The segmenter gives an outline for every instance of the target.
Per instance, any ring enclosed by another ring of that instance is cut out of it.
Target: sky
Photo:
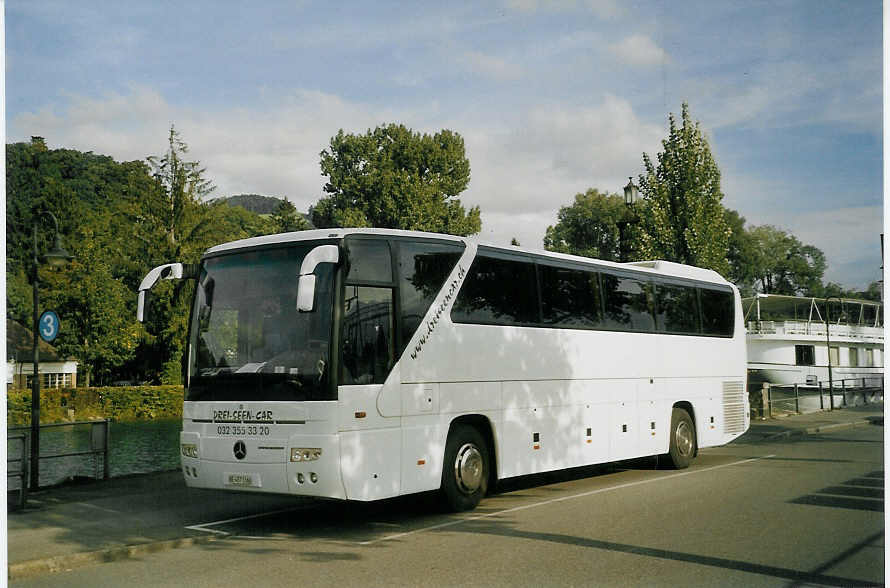
[[[489,2],[190,2],[6,0],[6,140],[11,143],[42,135],[50,147],[91,151],[125,161],[163,154],[170,125],[174,125],[217,188],[214,197],[250,192],[287,198],[304,212],[324,194],[318,156],[338,130],[356,134],[393,121],[427,134],[448,128],[464,137],[472,181],[459,198],[465,206],[481,206],[484,240],[507,244],[515,236],[523,246],[540,248],[547,226],[556,223],[558,210],[590,187],[615,194],[643,169],[643,152],[655,159],[666,136],[669,113],[679,114],[684,102],[705,133],[722,174],[723,204],[745,216],[748,226],[768,224],[782,228],[827,254],[825,280],[860,289],[881,278],[880,235],[883,231],[882,8],[880,1],[745,1],[493,0]]]

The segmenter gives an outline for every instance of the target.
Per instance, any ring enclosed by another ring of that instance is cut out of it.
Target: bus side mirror
[[[318,264],[323,263],[333,263],[335,264],[339,262],[339,248],[335,245],[321,245],[313,249],[307,254],[302,263],[298,282],[297,301],[297,309],[301,312],[311,312],[314,308],[314,304],[316,281],[316,277],[314,272]]]
[[[151,270],[144,278],[139,287],[137,306],[137,319],[140,323],[145,321],[146,294],[156,283],[162,279],[174,280],[185,279],[194,279],[197,274],[197,266],[189,264],[184,264],[176,262],[159,266]]]
[[[312,312],[314,305],[314,299],[316,280],[315,274],[299,275],[297,298],[297,307],[300,312]]]

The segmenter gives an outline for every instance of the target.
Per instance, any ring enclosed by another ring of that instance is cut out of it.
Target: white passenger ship
[[[829,380],[828,367],[830,361],[835,386],[843,379],[847,386],[875,386],[875,380],[883,377],[884,356],[883,308],[880,302],[829,297],[826,317],[826,299],[765,294],[742,300],[747,331],[748,377],[750,390],[764,382],[781,385],[796,384],[816,385]]]

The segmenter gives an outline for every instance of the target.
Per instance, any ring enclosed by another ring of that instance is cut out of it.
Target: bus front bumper
[[[285,443],[273,446],[274,441],[260,438],[224,439],[217,437],[203,437],[197,433],[181,432],[181,457],[184,479],[188,487],[297,495],[346,499],[339,466],[339,437],[335,435],[294,435]]]

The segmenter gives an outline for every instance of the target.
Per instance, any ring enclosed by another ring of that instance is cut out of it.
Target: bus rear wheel
[[[477,506],[481,499],[487,493],[490,466],[488,449],[484,438],[476,428],[466,425],[456,425],[450,432],[446,443],[441,486],[441,492],[449,509],[455,512],[471,510]]]
[[[669,457],[674,468],[677,469],[683,469],[689,466],[696,452],[696,437],[694,423],[686,410],[679,408],[674,408],[672,412],[669,449]]]

